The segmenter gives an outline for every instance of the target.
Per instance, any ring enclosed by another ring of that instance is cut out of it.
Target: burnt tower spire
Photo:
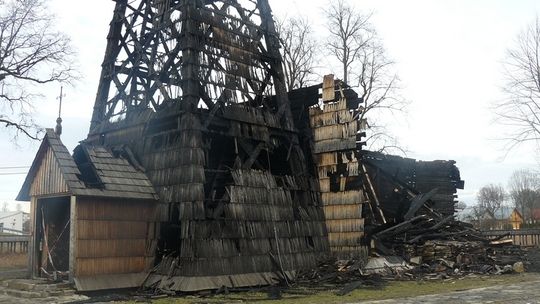
[[[229,0],[219,1],[185,0],[141,0],[135,1],[117,0],[108,36],[108,41],[91,123],[90,133],[103,122],[123,119],[134,112],[149,109],[158,112],[163,109],[167,111],[190,111],[200,107],[216,112],[218,108],[233,104],[264,105],[265,97],[275,95],[276,104],[272,110],[278,113],[284,125],[292,128],[292,120],[285,87],[278,40],[270,7],[267,0]]]

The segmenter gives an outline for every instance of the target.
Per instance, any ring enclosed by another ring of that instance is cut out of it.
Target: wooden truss
[[[243,103],[258,107],[262,106],[269,107],[264,96],[277,95],[277,100],[272,110],[279,113],[280,118],[290,121],[279,51],[279,44],[269,6],[267,0],[203,0],[117,0],[108,36],[108,42],[91,123],[91,130],[104,121],[116,121],[124,119],[132,113],[150,108],[157,112],[164,108],[186,111],[202,108],[210,109],[212,114],[224,105]]]

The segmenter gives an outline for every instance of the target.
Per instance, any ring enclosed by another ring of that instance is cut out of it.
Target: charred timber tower
[[[151,243],[150,251],[157,252],[157,261],[148,261],[150,266],[157,265],[145,284],[166,289],[187,291],[221,287],[266,284],[277,278],[286,279],[295,270],[314,265],[318,256],[329,251],[317,182],[306,158],[308,149],[302,149],[294,123],[285,87],[278,42],[268,0],[117,0],[112,21],[88,138],[85,144],[105,147],[123,154],[133,166],[144,171],[159,197],[156,236],[157,242]]]
[[[252,107],[265,107],[273,112],[285,129],[292,129],[292,121],[284,84],[278,40],[267,0],[224,1],[180,0],[144,0],[132,1],[118,0],[116,6],[108,37],[108,43],[91,124],[91,134],[106,121],[115,121],[148,109],[178,113],[195,111],[199,108],[208,109],[213,116],[228,106],[241,104]],[[275,104],[270,105],[264,97],[276,94]]]

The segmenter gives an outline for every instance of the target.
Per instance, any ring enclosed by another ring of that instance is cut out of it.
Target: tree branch
[[[3,0],[0,7],[0,107],[4,115],[0,115],[0,123],[4,124],[7,128],[23,134],[32,139],[39,139],[34,133],[39,134],[39,129],[32,121],[32,104],[38,101],[39,94],[38,90],[42,85],[55,82],[68,82],[76,77],[74,69],[74,53],[71,48],[70,39],[60,32],[54,31],[54,16],[50,14],[45,0]],[[7,116],[20,118],[15,120],[11,119]]]

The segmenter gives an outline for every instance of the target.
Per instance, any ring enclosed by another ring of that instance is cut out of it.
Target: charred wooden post
[[[115,67],[115,61],[120,52],[122,47],[120,43],[121,41],[123,16],[125,15],[127,6],[127,0],[120,0],[116,2],[113,19],[111,22],[109,33],[107,37],[108,41],[105,53],[105,57],[102,66],[102,70],[100,80],[98,87],[98,91],[91,121],[90,129],[95,128],[96,124],[104,120],[105,108],[107,106],[110,88],[113,81],[113,75]]]

